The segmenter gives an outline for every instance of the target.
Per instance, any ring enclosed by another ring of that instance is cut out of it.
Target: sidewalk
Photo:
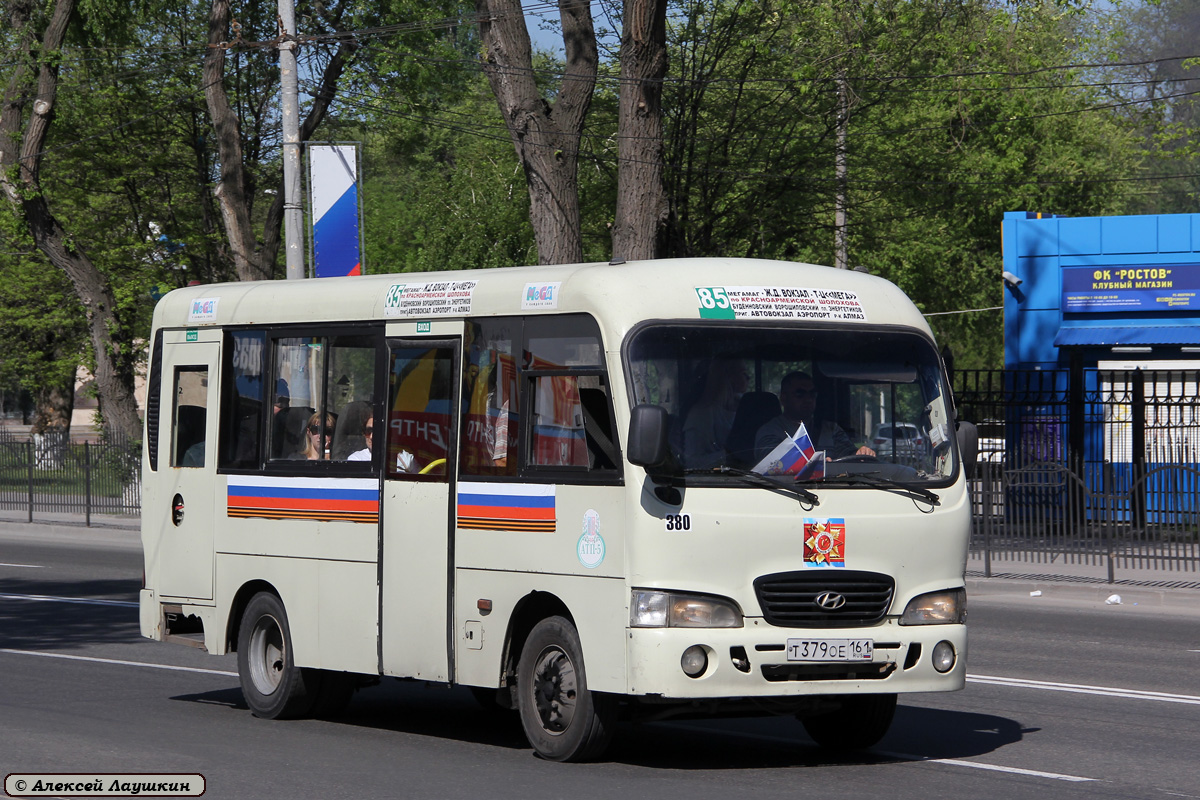
[[[63,513],[34,511],[32,525],[77,526],[86,530],[86,516],[82,513]],[[123,529],[136,531],[140,530],[140,517],[134,516],[91,513],[91,528]],[[24,509],[18,510],[0,510],[0,526],[9,523],[30,524],[28,511]]]
[[[1115,594],[1123,605],[1160,606],[1181,607],[1200,611],[1200,571],[1145,568],[1115,568],[1113,583],[1108,583],[1108,567],[1106,563],[1090,564],[1064,563],[1061,558],[1037,562],[991,557],[991,577],[985,577],[985,564],[982,554],[972,553],[968,558],[966,580],[968,594],[1082,599],[1103,603]]]

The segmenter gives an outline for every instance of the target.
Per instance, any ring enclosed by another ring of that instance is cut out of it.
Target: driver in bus
[[[834,459],[857,455],[875,457],[875,451],[864,445],[856,449],[848,434],[835,422],[816,420],[817,391],[812,377],[803,372],[791,372],[781,379],[779,399],[782,407],[782,413],[759,428],[755,441],[755,447],[758,458],[763,458],[786,438],[794,435],[803,422],[815,449],[825,451],[828,458]]]

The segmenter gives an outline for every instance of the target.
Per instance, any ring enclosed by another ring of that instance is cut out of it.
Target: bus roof
[[[928,333],[929,327],[916,307],[893,283],[868,274],[802,263],[734,258],[691,258],[686,259],[503,268],[467,271],[386,274],[287,281],[236,282],[195,286],[170,292],[156,305],[154,328],[315,322],[408,321],[521,314],[583,312],[595,315],[612,346],[617,346],[631,327],[649,319],[698,320],[703,318],[772,321],[845,321],[912,326]]]

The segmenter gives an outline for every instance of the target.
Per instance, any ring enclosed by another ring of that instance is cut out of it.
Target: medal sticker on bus
[[[805,567],[830,568],[844,568],[846,551],[846,526],[844,518],[805,518],[804,523],[803,552],[803,563]]]

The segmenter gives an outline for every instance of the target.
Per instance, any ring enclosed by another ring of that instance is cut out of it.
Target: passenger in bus
[[[739,399],[749,386],[749,375],[742,360],[730,358],[716,358],[710,364],[701,395],[687,414],[682,431],[684,460],[687,468],[708,468],[722,464],[726,458],[725,445],[731,430]]]
[[[786,438],[794,435],[803,422],[815,449],[826,451],[827,458],[834,459],[857,455],[874,457],[876,452],[867,446],[855,447],[848,434],[836,422],[817,420],[816,414],[818,392],[811,376],[802,372],[791,372],[781,379],[779,398],[782,406],[782,413],[759,428],[755,441],[756,457],[761,460]]]
[[[346,460],[351,461],[370,461],[372,457],[373,442],[374,420],[372,417],[368,417],[364,422],[361,433],[366,445],[364,448],[354,452],[347,456]]]
[[[319,412],[311,415],[308,420],[305,430],[305,445],[303,449],[291,455],[290,460],[319,460],[328,458],[330,440],[335,431],[335,421],[331,414],[326,415],[325,419],[324,442],[321,441],[322,434],[320,426],[321,416]]]

